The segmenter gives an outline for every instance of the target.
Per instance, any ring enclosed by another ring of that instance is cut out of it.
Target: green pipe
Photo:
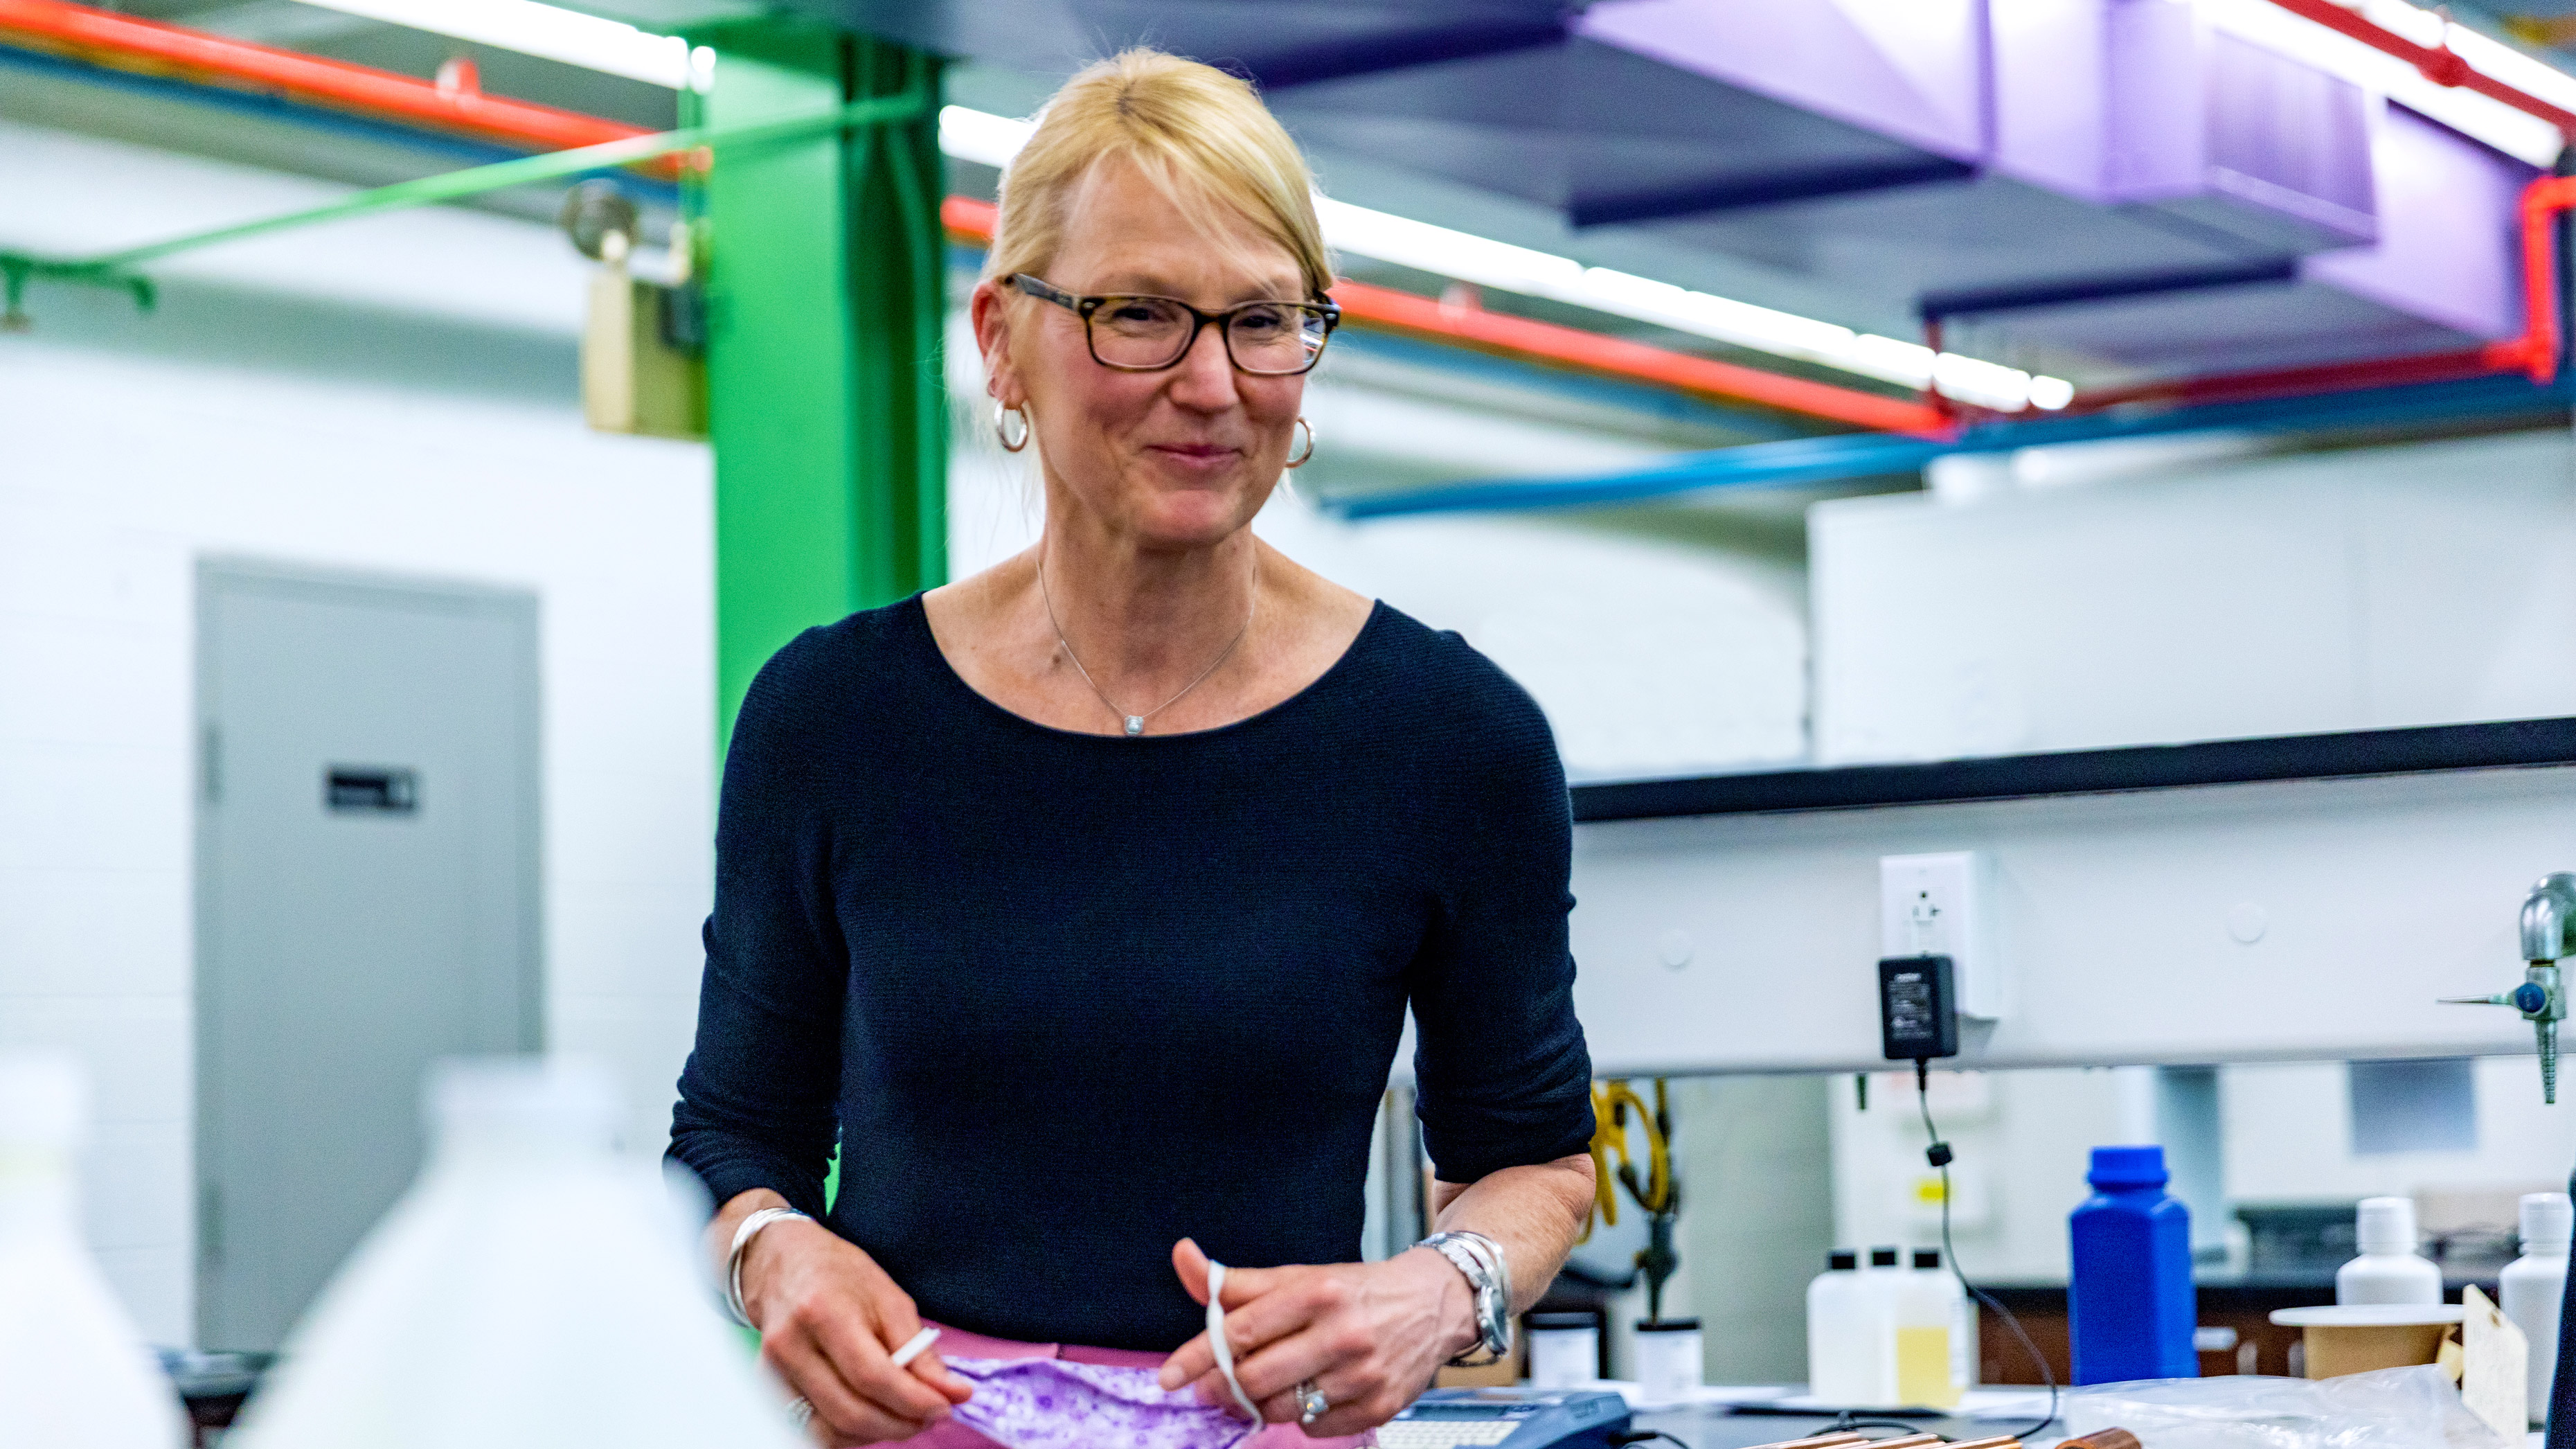
[[[639,162],[702,147],[792,141],[823,133],[918,119],[928,104],[924,91],[859,100],[822,113],[721,126],[698,126],[524,157],[367,190],[320,207],[217,228],[88,257],[56,258],[0,251],[0,278],[9,317],[16,318],[27,279],[34,277],[129,290],[147,310],[153,301],[151,282],[129,270],[141,264],[214,245],[329,222],[417,207]]]

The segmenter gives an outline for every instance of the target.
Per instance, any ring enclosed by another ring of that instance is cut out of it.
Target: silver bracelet
[[[1485,1235],[1470,1231],[1443,1231],[1424,1238],[1417,1246],[1430,1247],[1444,1256],[1465,1276],[1473,1292],[1479,1343],[1450,1361],[1456,1367],[1479,1367],[1500,1361],[1512,1351],[1511,1293],[1508,1263],[1499,1245]]]
[[[751,1213],[739,1224],[731,1242],[726,1262],[724,1305],[732,1319],[744,1326],[752,1328],[742,1296],[741,1277],[742,1261],[749,1243],[763,1229],[778,1221],[791,1218],[812,1221],[811,1216],[791,1207],[764,1207]]]

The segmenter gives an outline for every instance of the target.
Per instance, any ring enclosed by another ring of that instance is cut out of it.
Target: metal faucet
[[[2483,1004],[2508,1006],[2518,1010],[2535,1029],[2545,1102],[2555,1103],[2557,1064],[2557,1025],[2567,1014],[2559,961],[2576,954],[2576,873],[2554,873],[2541,878],[2529,891],[2521,911],[2520,928],[2523,955],[2527,963],[2525,982],[2509,993],[2483,997],[2441,999],[2448,1004]]]

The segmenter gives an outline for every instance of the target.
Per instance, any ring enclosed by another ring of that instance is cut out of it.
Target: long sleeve
[[[1445,790],[1455,852],[1432,935],[1414,971],[1411,1003],[1417,1026],[1416,1076],[1426,1149],[1442,1180],[1466,1184],[1504,1167],[1543,1163],[1584,1150],[1592,1134],[1588,1049],[1571,1000],[1574,971],[1568,941],[1571,820],[1561,764],[1543,715],[1527,695],[1479,658],[1491,678],[1469,732],[1453,743],[1462,761]]]
[[[801,1210],[822,1216],[825,1167],[835,1142],[848,957],[832,907],[830,830],[816,813],[812,774],[819,760],[800,716],[814,708],[817,692],[806,678],[816,652],[811,631],[775,655],[756,678],[739,713],[724,773],[717,830],[714,908],[702,931],[706,957],[694,1048],[680,1079],[669,1153],[701,1177],[718,1205],[752,1188],[772,1188]]]

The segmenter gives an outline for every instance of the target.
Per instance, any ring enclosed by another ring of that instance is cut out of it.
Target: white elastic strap
[[[1226,1272],[1226,1266],[1211,1259],[1208,1265],[1208,1301],[1206,1311],[1206,1327],[1216,1364],[1238,1403],[1256,1425],[1265,1422],[1260,1409],[1248,1395],[1236,1377],[1231,1350],[1225,1333],[1222,1289]]]
[[[904,1368],[930,1346],[942,1334],[938,1327],[924,1327],[892,1353],[890,1360],[891,1366],[898,1369]]]

